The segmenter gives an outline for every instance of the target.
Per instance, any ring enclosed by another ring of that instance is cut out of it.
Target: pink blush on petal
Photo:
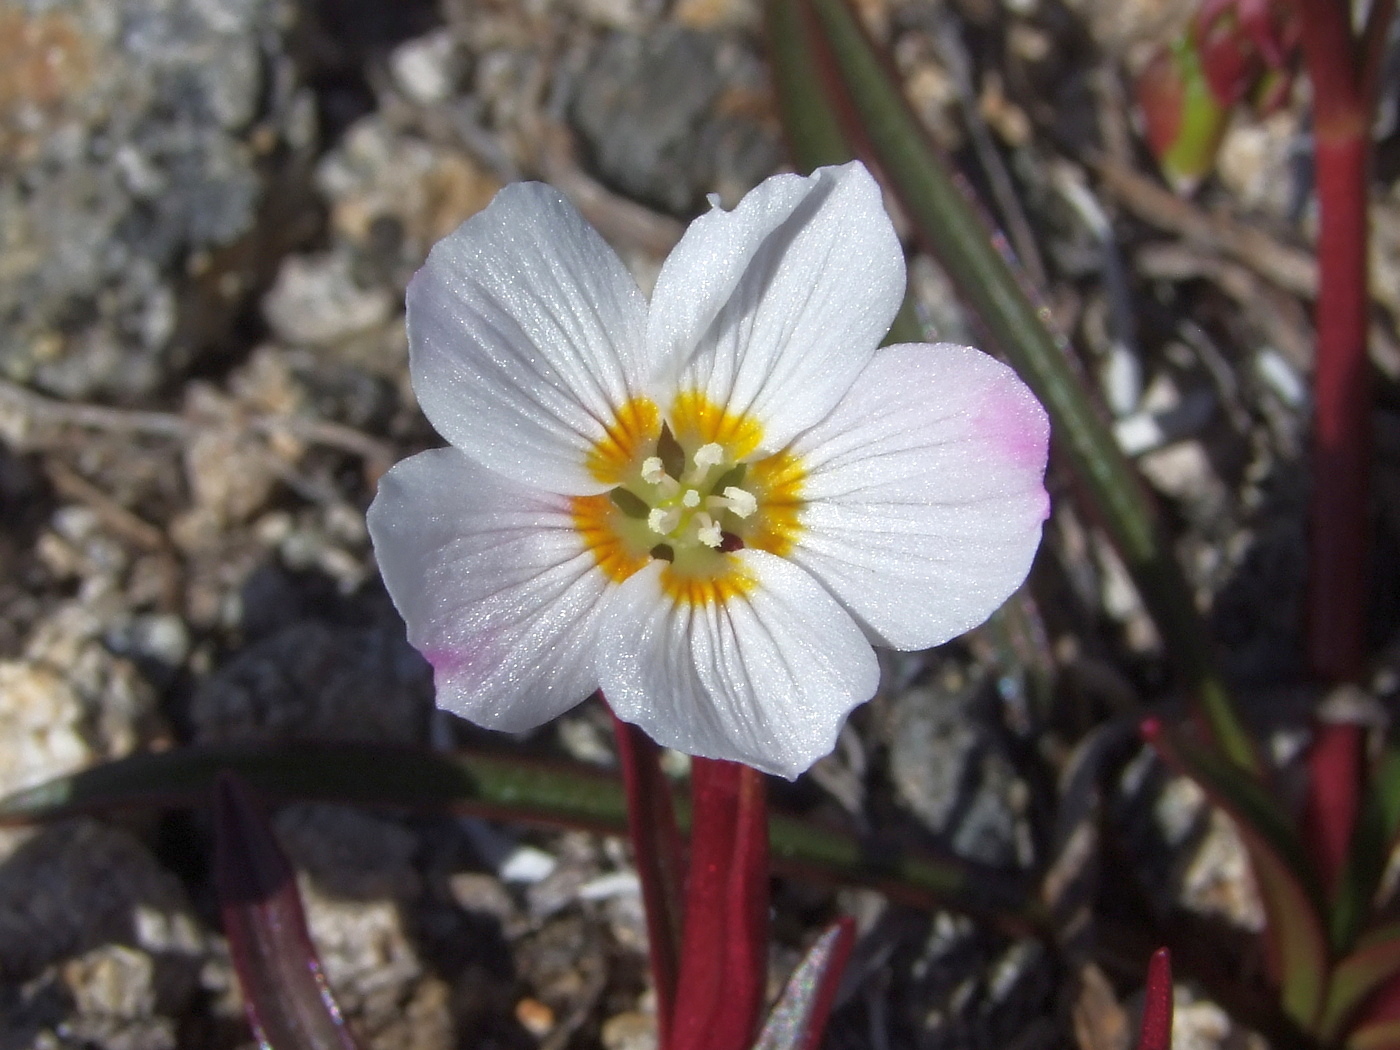
[[[1049,434],[1048,420],[1043,409],[1028,390],[1018,384],[1014,387],[996,385],[987,390],[973,419],[972,427],[976,436],[1004,460],[1017,469],[1042,475],[1046,464]]]
[[[451,676],[470,666],[473,662],[470,654],[461,650],[446,649],[421,650],[421,654],[433,669],[435,678]]]

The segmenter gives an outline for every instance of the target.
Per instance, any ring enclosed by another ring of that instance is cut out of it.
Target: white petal
[[[599,636],[599,674],[605,695],[618,716],[641,727],[660,744],[697,755],[737,761],[793,779],[831,749],[847,712],[873,695],[880,677],[873,651],[855,623],[814,579],[794,565],[762,551],[746,550],[734,554],[754,582],[753,589],[722,601],[694,607],[673,602],[661,588],[662,563],[655,562],[626,580],[609,606]]]
[[[558,492],[591,493],[605,489],[585,468],[586,454],[641,384],[646,303],[618,257],[567,201],[548,185],[531,183],[506,186],[485,209],[437,244],[407,288],[410,365],[415,393],[426,416],[443,438],[490,468]]]
[[[808,472],[801,532],[790,557],[823,582],[880,643],[901,649],[925,648],[947,640],[982,622],[1020,585],[1030,567],[1050,505],[1043,486],[1049,428],[1045,412],[1026,386],[1003,364],[972,348],[944,344],[891,346],[880,351],[832,415],[793,444]]]
[[[485,727],[513,731],[533,728],[575,705],[598,688],[594,664],[594,639],[599,607],[608,585],[574,528],[567,499],[525,487],[482,467],[455,449],[427,450],[396,465],[382,478],[367,517],[376,557],[387,587],[408,628],[408,639],[434,667],[438,705]]]
[[[891,325],[906,289],[902,249],[883,206],[879,188],[863,166],[854,162],[840,167],[820,168],[810,177],[783,174],[769,178],[743,198],[731,213],[716,208],[693,222],[658,274],[648,319],[647,346],[656,368],[658,390],[701,389],[718,406],[755,417],[765,429],[762,447],[772,452],[827,414],[862,369]]]

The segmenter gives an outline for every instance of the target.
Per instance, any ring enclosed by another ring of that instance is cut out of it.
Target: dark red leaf
[[[1151,956],[1145,987],[1145,998],[1138,1046],[1138,1050],[1170,1050],[1172,1041],[1173,987],[1170,953],[1167,948],[1160,948]]]
[[[246,1014],[259,1044],[277,1050],[359,1050],[328,988],[308,932],[293,871],[283,855],[270,828],[242,779],[226,772],[217,780],[215,814],[216,840],[215,882],[220,901],[223,925],[244,998]]]

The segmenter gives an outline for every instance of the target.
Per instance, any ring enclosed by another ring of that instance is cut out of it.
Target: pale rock
[[[263,301],[263,314],[275,333],[286,343],[296,344],[329,345],[387,321],[396,305],[388,291],[382,288],[361,288],[351,274],[349,259],[341,253],[315,255],[291,255],[284,260],[275,283]]]

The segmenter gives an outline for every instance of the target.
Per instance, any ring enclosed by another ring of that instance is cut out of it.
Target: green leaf
[[[1322,920],[1321,895],[1311,877],[1311,869],[1287,817],[1259,782],[1214,752],[1198,746],[1153,720],[1144,725],[1143,734],[1172,768],[1196,781],[1210,800],[1233,818],[1254,871],[1266,912],[1272,968],[1279,984],[1281,1003],[1286,1014],[1305,1031],[1313,1032],[1320,1019],[1329,971],[1330,950]]]
[[[1334,969],[1317,1034],[1325,1041],[1332,1042],[1340,1036],[1357,1008],[1386,981],[1400,972],[1400,923],[1391,923],[1368,932],[1358,943],[1357,950],[1338,963]]]
[[[583,766],[480,753],[445,754],[389,744],[298,743],[282,745],[227,745],[192,747],[120,759],[0,798],[0,826],[32,823],[82,813],[131,808],[207,806],[219,773],[235,771],[263,796],[273,800],[322,801],[406,811],[440,810],[514,821],[582,829],[621,836],[627,833],[625,793],[619,776]],[[779,813],[769,813],[769,834],[773,866],[779,871],[832,884],[856,884],[874,887],[903,902],[924,907],[947,907],[987,917],[1016,932],[1044,932],[1048,919],[1027,879],[967,862],[913,851]],[[677,798],[677,818],[683,829],[689,827],[689,807]]]
[[[1400,1020],[1386,1020],[1364,1026],[1349,1034],[1345,1044],[1348,1050],[1397,1050],[1400,1046]]]
[[[1334,950],[1341,952],[1349,950],[1370,913],[1389,857],[1397,845],[1397,824],[1400,820],[1400,750],[1388,743],[1370,771],[1347,858],[1339,879],[1330,917],[1331,940]]]
[[[1047,328],[1049,312],[1021,280],[971,198],[967,185],[953,174],[928,139],[886,63],[866,36],[845,0],[769,0],[770,44],[782,111],[800,161],[835,159],[833,126],[899,198],[922,241],[943,264],[995,343],[1051,414],[1056,447],[1069,464],[1129,568],[1216,741],[1235,763],[1254,772],[1261,768],[1250,737],[1241,724],[1213,664],[1210,645],[1192,596],[1134,468],[1122,453],[1069,358],[1063,338]]]

